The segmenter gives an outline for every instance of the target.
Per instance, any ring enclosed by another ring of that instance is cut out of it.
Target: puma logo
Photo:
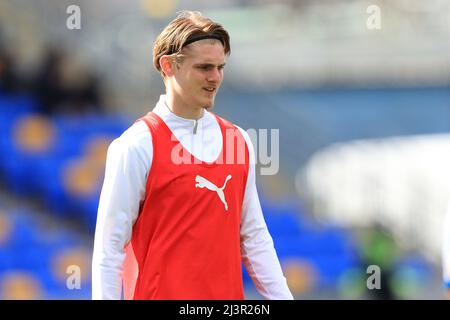
[[[209,181],[205,178],[199,175],[197,175],[195,179],[196,184],[195,185],[196,188],[206,188],[217,193],[220,199],[223,203],[225,207],[225,210],[228,211],[228,207],[223,190],[225,189],[227,182],[233,177],[230,175],[227,176],[223,185],[221,188],[217,187],[216,185]]]

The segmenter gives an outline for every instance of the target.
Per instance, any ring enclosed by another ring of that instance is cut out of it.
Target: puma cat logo
[[[227,176],[223,185],[221,188],[217,187],[216,185],[209,181],[205,178],[199,175],[197,175],[195,179],[196,184],[195,185],[196,188],[205,188],[205,186],[208,190],[215,191],[218,195],[225,207],[225,210],[228,211],[228,207],[223,190],[225,189],[227,182],[233,177],[230,175]]]

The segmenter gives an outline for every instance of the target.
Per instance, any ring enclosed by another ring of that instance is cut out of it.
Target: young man
[[[108,150],[105,179],[100,199],[94,247],[92,289],[93,299],[120,299],[123,281],[125,299],[243,299],[242,260],[260,293],[267,299],[292,299],[261,210],[255,183],[255,157],[248,133],[208,111],[213,107],[215,96],[223,79],[223,67],[230,52],[229,35],[222,26],[196,12],[183,12],[164,29],[155,42],[154,51],[154,65],[161,74],[166,88],[166,95],[162,95],[154,110],[131,126],[124,134],[112,143]]]

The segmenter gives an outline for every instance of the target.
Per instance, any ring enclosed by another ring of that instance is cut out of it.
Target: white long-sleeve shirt
[[[109,145],[107,157],[104,183],[102,189],[99,204],[92,264],[92,299],[120,299],[121,295],[123,266],[125,257],[124,249],[131,239],[132,229],[139,212],[139,208],[145,197],[147,177],[152,164],[153,152],[151,134],[143,120],[134,124]],[[243,262],[259,293],[267,299],[293,299],[284,276],[262,213],[255,182],[255,157],[252,143],[247,132],[239,128],[249,147],[249,157],[250,165],[243,203],[241,218],[241,253]],[[222,135],[219,124],[213,115],[205,110],[204,115],[198,120],[184,119],[170,112],[165,103],[165,95],[161,95],[160,99],[153,111],[165,122],[175,136],[188,151],[202,161],[212,162],[218,158],[222,148]],[[195,134],[193,129],[197,126]]]

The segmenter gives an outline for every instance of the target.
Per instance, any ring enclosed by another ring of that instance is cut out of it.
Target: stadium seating
[[[91,248],[87,246],[84,240],[71,230],[60,226],[54,227],[46,226],[37,212],[30,209],[11,209],[0,212],[0,276],[0,298],[7,299],[61,299],[90,299],[90,266]],[[68,277],[67,268],[71,265],[77,265],[82,270],[81,274],[80,289],[76,290],[68,290],[66,283]]]

